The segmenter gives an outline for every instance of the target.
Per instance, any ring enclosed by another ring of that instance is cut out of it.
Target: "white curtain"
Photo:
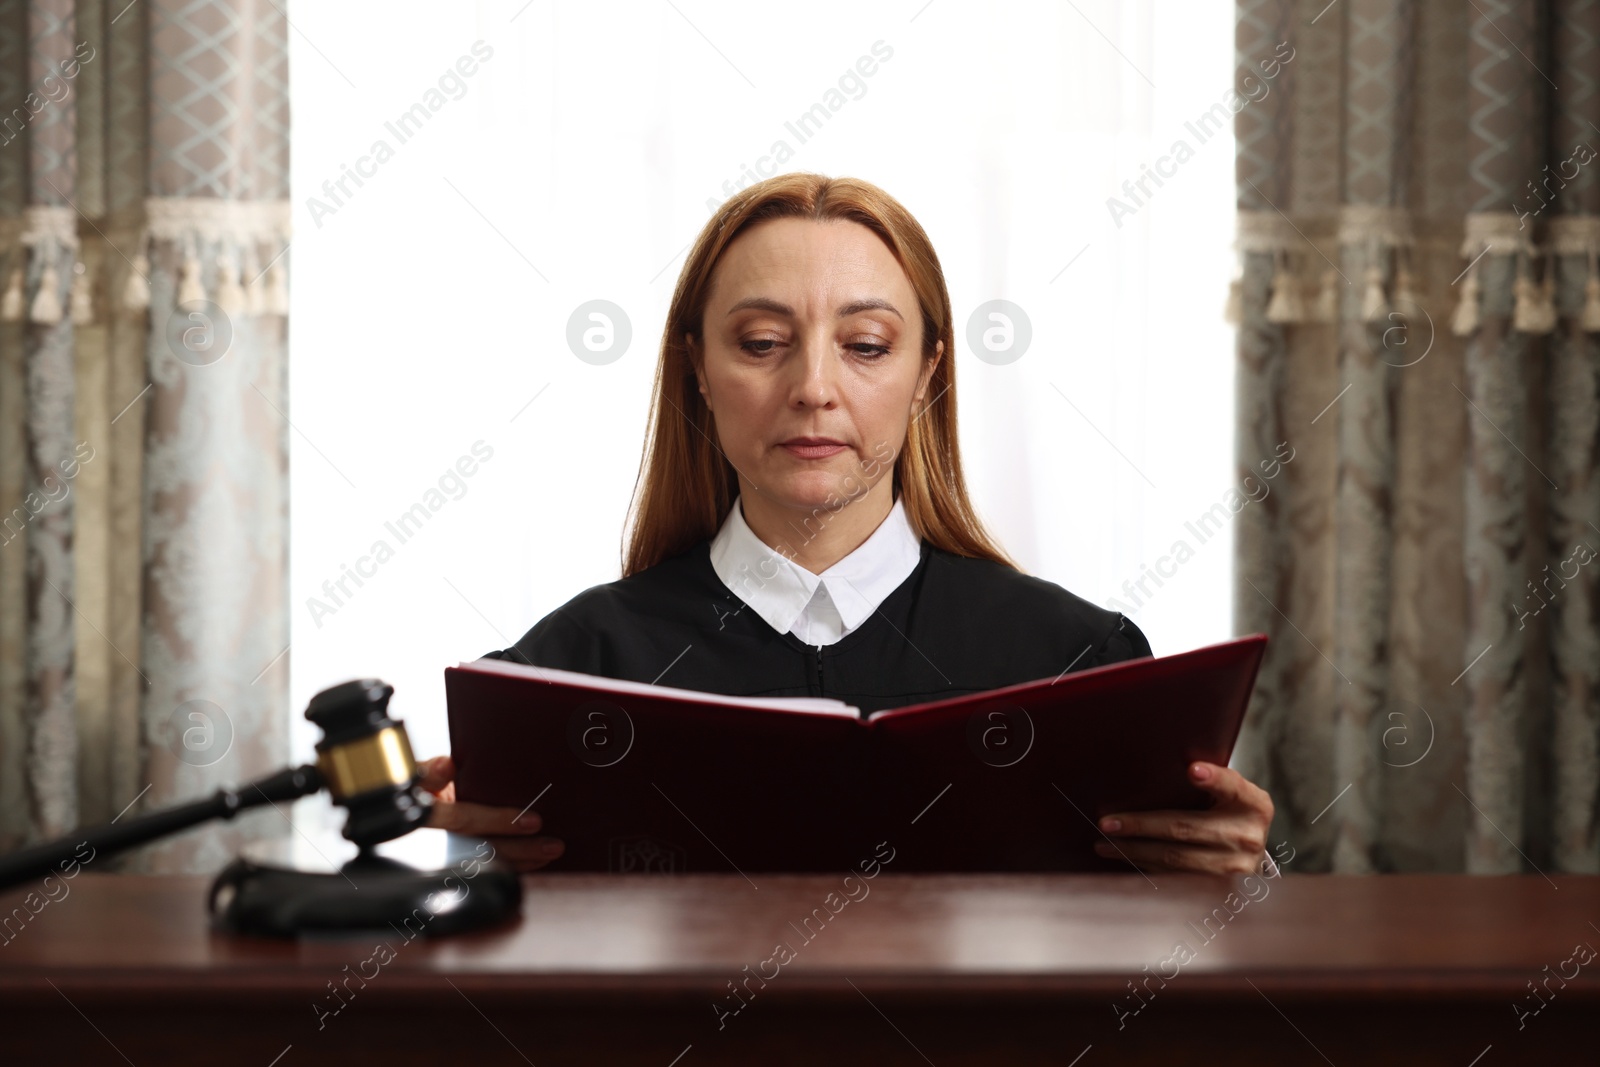
[[[1143,2],[811,4],[801,19],[791,9],[708,0],[583,5],[511,0],[498,4],[291,5],[295,286],[291,322],[293,709],[297,755],[316,739],[299,715],[317,688],[363,674],[396,684],[395,707],[424,755],[447,750],[442,668],[505,645],[580,589],[619,577],[622,526],[636,474],[660,328],[684,251],[716,205],[754,168],[800,169],[867,178],[904,202],[929,231],[946,270],[958,321],[962,429],[969,481],[984,519],[1030,572],[1130,614],[1162,655],[1230,636],[1231,528],[1200,542],[1184,525],[1226,499],[1234,479],[1232,333],[1221,312],[1232,261],[1233,135],[1231,119],[1202,142],[1187,127],[1233,87],[1233,6],[1224,0]],[[1020,305],[1032,326],[1030,348],[1013,362],[985,361],[965,341],[967,319],[992,299]],[[592,299],[623,308],[633,336],[624,355],[601,366],[577,358],[567,341],[570,316]],[[1132,199],[1148,164],[1170,175]],[[827,117],[802,138],[799,118],[819,105]],[[1160,563],[1184,539],[1194,555]]]

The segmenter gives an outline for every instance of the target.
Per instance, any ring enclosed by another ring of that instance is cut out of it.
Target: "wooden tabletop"
[[[1128,979],[1160,971],[1191,992],[1215,995],[1460,995],[1514,999],[1582,944],[1600,945],[1600,876],[1310,875],[1251,881],[1209,876],[1071,875],[914,876],[885,873],[866,883],[829,876],[801,875],[538,875],[526,877],[523,916],[503,929],[431,941],[386,937],[396,957],[383,968],[386,989],[437,988],[440,976],[489,996],[523,992],[718,991],[787,944],[793,959],[771,963],[787,993],[837,994],[845,977],[863,989],[916,989],[962,996],[1050,991],[1102,1000],[1126,993]],[[215,998],[238,992],[315,990],[345,963],[367,959],[377,936],[281,942],[212,933],[203,905],[209,879],[84,874],[0,947],[0,997],[55,996],[45,978],[66,992],[112,988]],[[1600,983],[1573,982],[1565,997],[1600,999]],[[0,915],[23,905],[23,890],[0,894]]]
[[[1399,1067],[1588,1062],[1600,1032],[1600,959],[1578,964],[1574,949],[1600,944],[1600,876],[1289,875],[1275,880],[1126,874],[916,876],[885,871],[870,881],[811,875],[538,875],[526,877],[523,916],[501,929],[433,941],[392,934],[278,942],[213,933],[203,906],[209,879],[83,873],[0,943],[0,1062],[334,1067],[356,1063],[662,1065],[855,1063],[987,1067],[993,1063],[1069,1065],[1359,1064]],[[0,921],[26,906],[25,890],[0,894]]]

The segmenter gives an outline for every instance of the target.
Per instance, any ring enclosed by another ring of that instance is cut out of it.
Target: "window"
[[[866,178],[901,199],[931,233],[956,307],[963,454],[979,512],[1024,567],[1097,603],[1124,607],[1162,655],[1230,636],[1231,529],[1200,542],[1184,525],[1218,503],[1233,482],[1233,335],[1220,314],[1233,264],[1233,130],[1190,128],[1231,87],[1233,9],[1225,0],[1006,4],[813,4],[799,21],[779,8],[703,0],[593,4],[513,1],[471,4],[293,5],[292,541],[294,753],[307,758],[317,734],[299,716],[314,691],[355,676],[387,679],[421,756],[447,750],[443,667],[506,645],[579,590],[618,577],[623,522],[635,479],[662,319],[689,241],[744,174],[796,168]],[[625,355],[603,366],[578,360],[566,340],[573,310],[598,298],[619,306],[632,333]],[[1022,308],[1031,339],[1019,359],[985,361],[967,341],[969,324],[1020,331],[1019,320],[987,320],[982,305],[1001,298]],[[1147,565],[1170,575],[1138,592]],[[1193,558],[1162,561],[1184,539]]]

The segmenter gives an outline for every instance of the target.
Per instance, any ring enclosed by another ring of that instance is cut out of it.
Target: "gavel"
[[[311,699],[304,716],[323,730],[315,763],[282,770],[235,789],[220,789],[209,797],[121,822],[114,820],[0,857],[0,889],[54,873],[86,844],[97,854],[118,852],[214,819],[233,819],[239,812],[270,803],[293,800],[327,788],[334,802],[348,809],[342,835],[366,855],[377,845],[425,825],[433,798],[419,786],[421,777],[403,723],[389,718],[387,708],[394,687],[377,679],[358,679],[323,690]]]

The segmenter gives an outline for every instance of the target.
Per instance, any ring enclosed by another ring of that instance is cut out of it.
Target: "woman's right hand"
[[[562,854],[565,845],[557,838],[536,835],[543,825],[539,815],[531,810],[519,810],[455,801],[454,770],[453,757],[445,755],[418,762],[423,775],[420,785],[436,798],[427,825],[460,834],[485,838],[490,841],[496,853],[519,871],[537,870]]]

